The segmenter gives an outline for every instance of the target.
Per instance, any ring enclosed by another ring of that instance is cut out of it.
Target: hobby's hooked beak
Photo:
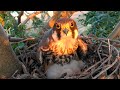
[[[63,31],[66,35],[66,37],[68,33],[68,29],[64,29]]]

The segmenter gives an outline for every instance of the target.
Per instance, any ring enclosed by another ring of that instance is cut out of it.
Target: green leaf
[[[21,49],[26,45],[22,42],[21,42],[19,43],[18,44],[18,48]]]

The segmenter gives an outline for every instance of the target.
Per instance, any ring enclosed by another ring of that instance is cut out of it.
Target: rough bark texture
[[[2,26],[0,24],[0,78],[7,78],[11,77],[11,76],[16,70],[20,70],[21,68],[21,64],[20,66],[19,61],[14,52],[15,51],[13,51],[8,38]]]

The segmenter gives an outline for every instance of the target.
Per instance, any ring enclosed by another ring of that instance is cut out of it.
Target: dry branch
[[[23,38],[19,38],[13,37],[9,37],[9,41],[12,42],[16,43],[28,41],[32,41],[36,39],[33,37],[29,37],[25,39]]]
[[[24,25],[25,24],[31,19],[42,12],[43,11],[37,11],[33,13],[28,16],[26,20],[19,24],[19,25],[23,24]]]
[[[18,26],[21,22],[21,17],[24,13],[24,11],[22,11],[19,13],[18,20]]]

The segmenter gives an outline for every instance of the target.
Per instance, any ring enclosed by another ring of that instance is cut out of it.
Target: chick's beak
[[[64,29],[63,31],[66,35],[66,37],[68,33],[68,29]]]

